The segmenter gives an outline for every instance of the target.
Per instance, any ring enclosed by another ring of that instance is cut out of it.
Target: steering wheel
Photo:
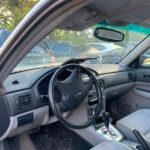
[[[62,66],[56,70],[51,79],[49,85],[48,95],[49,97],[49,102],[52,110],[54,114],[58,119],[61,123],[67,127],[75,129],[80,129],[85,128],[93,124],[99,115],[101,111],[102,101],[99,85],[93,73],[84,67],[80,65],[76,64],[68,64],[64,66]],[[92,86],[95,86],[95,90],[97,97],[97,105],[94,112],[92,117],[88,118],[88,120],[83,123],[79,123],[77,124],[69,122],[63,115],[64,112],[70,111],[78,108],[83,101],[86,100],[88,95],[91,90]],[[65,79],[61,80],[60,77],[63,75],[64,71],[68,71],[67,70],[71,71],[70,75]],[[87,76],[88,77],[86,81],[84,80],[83,79],[83,74]]]

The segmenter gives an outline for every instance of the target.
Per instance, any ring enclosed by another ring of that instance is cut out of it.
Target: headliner
[[[138,24],[145,27],[150,27],[150,1],[148,0],[92,0],[90,4],[80,10],[66,19],[60,26],[59,24],[59,28],[63,29],[72,30],[76,30],[78,31],[83,30],[105,19],[106,20],[107,20],[109,24],[122,25],[126,25],[131,23],[134,24]]]

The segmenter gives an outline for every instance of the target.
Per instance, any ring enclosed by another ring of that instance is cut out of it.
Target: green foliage
[[[81,35],[80,37],[81,33],[79,32],[72,31],[60,30],[58,29],[56,30],[49,35],[48,38],[52,40],[58,39],[56,40],[61,41],[65,41],[79,43],[83,43],[84,41],[83,42],[83,38]]]
[[[3,28],[7,30],[12,31],[14,28],[22,19],[29,11],[35,4],[38,1],[36,0],[4,0],[0,1],[0,28]]]
[[[93,33],[95,28],[95,26],[91,27],[90,29],[88,29],[81,31],[69,31],[65,30],[57,29],[50,33],[46,38],[48,41],[61,41],[68,42],[73,45],[73,44],[84,45],[87,43],[98,42],[99,42],[99,40],[93,37]]]

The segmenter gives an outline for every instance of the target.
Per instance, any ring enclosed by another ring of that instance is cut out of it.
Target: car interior
[[[91,150],[150,150],[150,57],[149,53],[150,41],[150,22],[149,18],[150,12],[150,0],[115,0],[111,1],[107,0],[98,0],[76,1],[74,0],[66,2],[62,1],[47,2],[48,6],[45,11],[52,5],[55,9],[40,22],[30,33],[25,35],[29,38],[23,40],[21,39],[25,34],[18,36],[17,28],[10,36],[2,48],[2,50],[7,48],[12,52],[7,63],[0,64],[0,68],[4,66],[4,71],[1,69],[0,82],[4,79],[0,87],[0,150]],[[109,53],[112,61],[102,61],[106,56],[107,53],[100,56],[96,53],[101,50],[96,50],[90,45],[105,46],[107,43],[113,45],[115,50],[113,55]],[[13,36],[20,38],[20,45],[8,47],[10,40],[16,40]],[[58,43],[58,49],[52,55],[53,47],[52,43]],[[43,50],[48,48],[46,44],[49,39],[51,43],[49,50],[46,54]],[[65,35],[63,46],[59,45],[62,41],[59,35]],[[53,14],[58,14],[52,20]],[[130,34],[126,36],[127,29]],[[131,43],[130,39],[130,35],[133,40]],[[126,46],[124,40],[128,41]],[[42,48],[42,50],[38,49],[40,45]],[[89,44],[84,45],[83,41]],[[63,53],[63,48],[67,49]],[[118,57],[116,51],[119,52]],[[36,7],[37,9],[41,2]],[[139,30],[143,31],[141,34]],[[42,46],[43,42],[45,46]]]

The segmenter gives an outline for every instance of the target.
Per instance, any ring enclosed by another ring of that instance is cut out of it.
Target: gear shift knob
[[[109,127],[110,119],[110,114],[108,112],[104,112],[103,117],[104,115],[104,123],[108,131]]]

